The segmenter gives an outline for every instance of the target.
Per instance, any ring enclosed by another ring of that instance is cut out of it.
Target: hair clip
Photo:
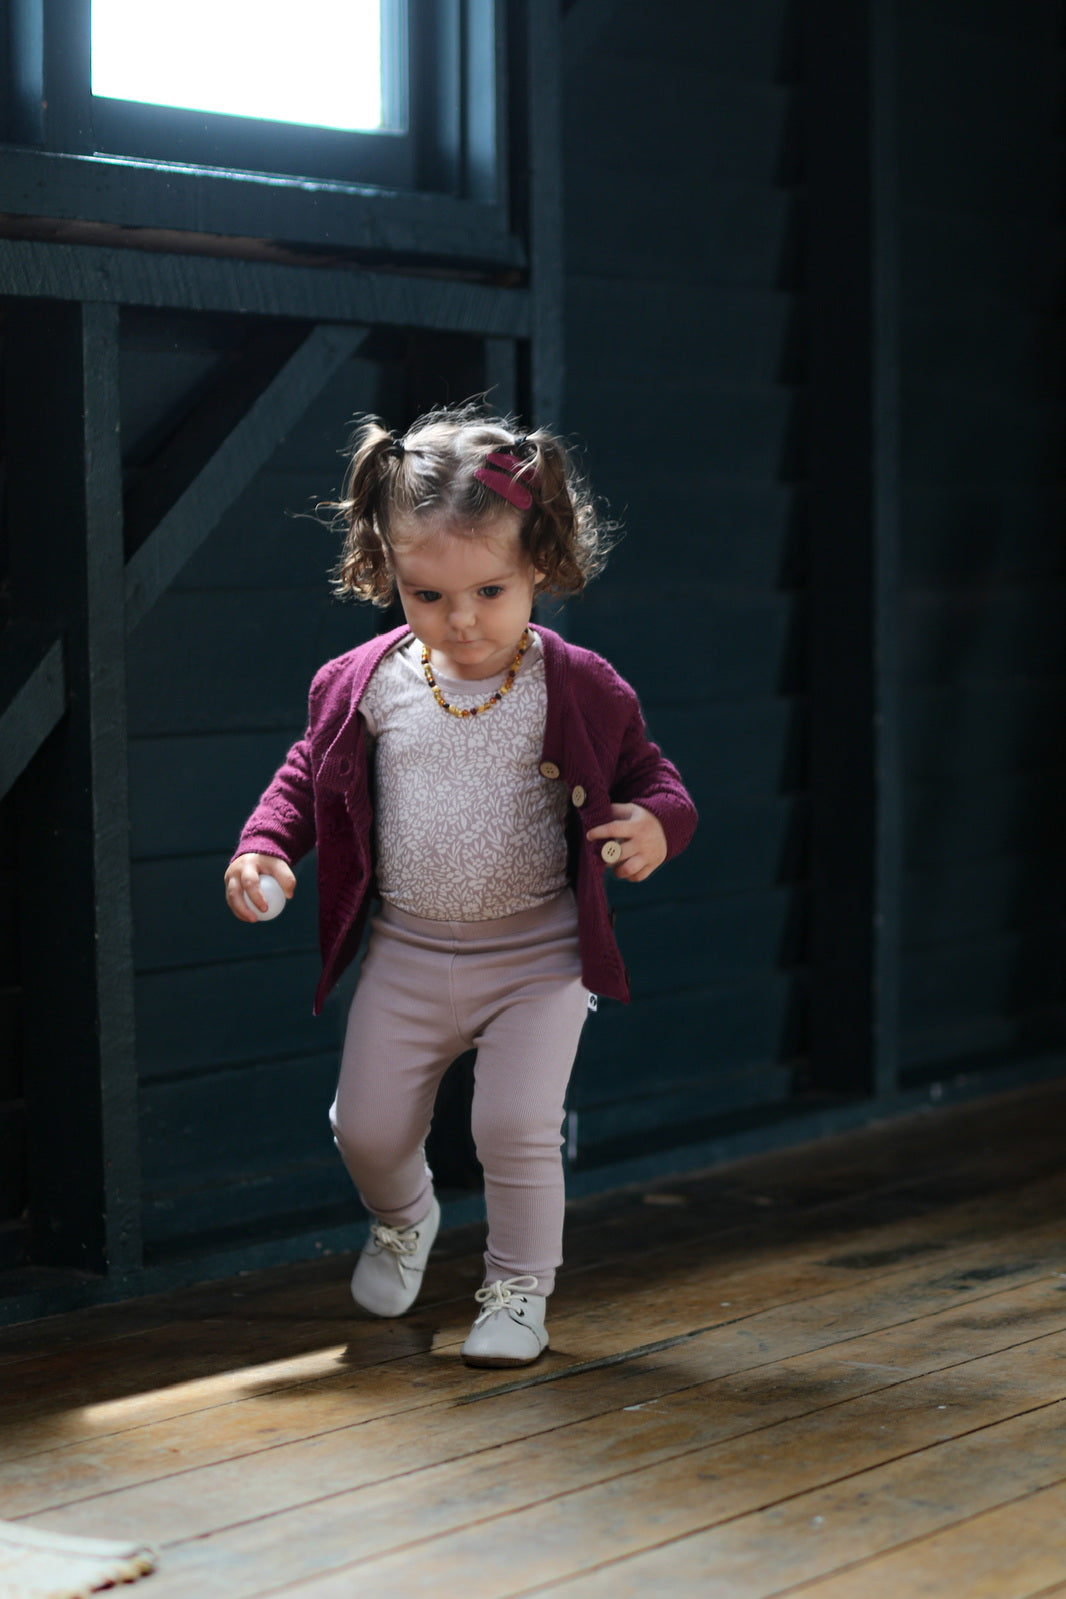
[[[534,501],[527,483],[514,476],[522,469],[524,464],[513,454],[507,451],[494,451],[487,456],[484,464],[473,472],[474,477],[491,490],[520,510],[529,509]]]

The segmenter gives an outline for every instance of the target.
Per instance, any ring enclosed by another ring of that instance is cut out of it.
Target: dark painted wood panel
[[[1066,774],[1058,747],[1048,750],[1046,737],[1033,743],[1043,745],[1045,765],[1025,771],[964,770],[936,781],[912,781],[907,788],[908,821],[905,854],[906,865],[916,870],[957,863],[993,860],[1006,856],[1017,859],[1037,852],[1057,863],[1063,837],[1062,821]]]
[[[25,1107],[21,1099],[13,1100],[5,1098],[0,1101],[0,1225],[14,1224],[23,1225],[27,1201],[26,1183],[27,1177],[27,1150],[25,1116]]]
[[[805,879],[808,868],[809,803],[806,798],[757,795],[732,797],[720,792],[700,793],[701,825],[679,871],[684,881],[675,889],[678,894],[740,893],[772,885],[797,884]]]
[[[193,855],[135,863],[132,873],[135,963],[139,973],[297,953],[317,950],[317,898],[312,859],[299,869],[297,892],[278,919],[253,926],[236,920],[225,904],[222,892],[223,872],[230,856],[229,850],[225,854]]]
[[[581,0],[567,15],[567,424],[585,449],[591,480],[626,529],[605,576],[565,614],[566,635],[605,654],[639,691],[653,736],[679,764],[702,812],[702,826],[686,855],[636,890],[610,886],[634,993],[632,1009],[604,1005],[587,1029],[574,1089],[579,1167],[628,1144],[679,1142],[693,1116],[746,1114],[787,1101],[793,1085],[792,1056],[802,1048],[802,982],[791,975],[802,954],[802,893],[788,888],[806,869],[805,810],[791,798],[804,784],[802,677],[804,538],[802,417],[796,394],[804,379],[802,304],[797,291],[801,201],[786,186],[799,183],[796,8],[760,0],[747,7],[670,7],[649,26],[647,9],[628,0]]]
[[[343,998],[339,989],[320,1018],[312,1017],[311,1010],[320,964],[316,953],[306,952],[139,976],[136,986],[139,1061],[142,1084],[163,1076],[182,1076],[243,1062],[320,1052],[337,1043],[343,1015]],[[204,1017],[211,1017],[211,1027],[204,1027]]]
[[[1014,8],[1027,11],[1026,24],[1012,38],[1009,33],[971,31],[976,11],[957,7],[956,24],[934,2],[923,10],[914,4],[903,7],[907,22],[901,50],[901,81],[904,106],[929,106],[980,128],[1002,128],[1014,123],[1055,137],[1060,129],[1063,76],[1054,33],[1054,1],[1044,8],[1051,30],[1034,26],[1041,7]]]
[[[134,860],[229,852],[235,845],[241,826],[292,743],[304,730],[303,720],[288,727],[266,732],[249,731],[181,737],[134,738],[130,745],[131,849]]]
[[[900,1013],[906,1081],[972,1061],[1004,1059],[1061,1047],[1066,1035],[1062,913],[1061,760],[1053,730],[1062,722],[1066,661],[1062,639],[1064,368],[1062,100],[1065,83],[1061,6],[1037,0],[1027,9],[991,0],[964,7],[950,0],[903,7],[904,129],[902,156],[905,342],[903,602],[900,610],[905,702],[905,856]]]
[[[645,704],[760,699],[796,689],[802,605],[798,598],[741,592],[730,605],[728,592],[703,590],[695,584],[685,587],[680,581],[658,587],[654,610],[649,610],[646,594],[603,589],[584,610],[572,636],[584,645],[610,658],[620,673],[634,683]]]
[[[149,456],[155,446],[211,387],[212,382],[225,372],[239,344],[248,337],[248,329],[232,318],[214,317],[170,316],[131,309],[122,314],[120,353],[120,393],[123,459],[127,464]]]
[[[259,592],[253,604],[237,604],[230,592],[169,591],[155,607],[150,624],[141,627],[132,639],[129,688],[130,723],[135,736],[291,727],[305,718],[309,682],[322,663],[352,647],[365,636],[357,608],[333,601],[324,586],[320,597],[295,617],[291,597],[286,591]]]
[[[902,422],[903,448],[911,484],[951,482],[960,486],[1003,484],[1030,484],[1042,481],[1056,482],[1066,430],[1066,408],[1061,404],[1031,404],[1025,395],[1006,396],[975,394],[963,391],[964,372],[957,392],[946,394],[941,387],[906,385],[903,396]]]
[[[0,1223],[0,1270],[15,1273],[28,1266],[28,1229],[25,1223],[18,1221],[7,1223]]]
[[[275,588],[323,592],[340,549],[340,537],[328,528],[329,512],[316,513],[316,505],[339,491],[339,470],[327,459],[320,469],[261,471],[175,578],[173,588],[225,590],[237,595]],[[334,428],[338,442],[343,436],[343,428]],[[368,614],[368,633],[373,630],[373,616]]]
[[[907,596],[901,608],[901,670],[908,679],[923,685],[964,685],[999,682],[1007,674],[1017,678],[1056,683],[1066,679],[1066,586],[1048,582],[1035,591],[1027,584],[957,593],[922,592]]]
[[[364,1215],[349,1179],[339,1163],[327,1159],[294,1167],[280,1167],[245,1177],[228,1177],[205,1184],[194,1178],[187,1188],[157,1194],[146,1192],[143,1210],[146,1261],[151,1264],[173,1257],[189,1256],[228,1246],[234,1249],[303,1232],[327,1219],[335,1228],[351,1221],[353,1246],[366,1232],[359,1224]]]
[[[901,16],[909,29],[916,24],[936,22],[993,42],[1052,50],[1061,43],[1060,13],[1056,0],[1032,0],[1024,7],[1013,4],[1011,0],[901,0]]]
[[[994,319],[972,307],[968,313],[916,314],[906,319],[902,336],[909,384],[918,399],[932,405],[936,391],[944,408],[967,404],[970,396],[985,396],[1016,401],[1023,396],[1028,404],[1062,401],[1065,382],[1060,356],[1062,329],[1059,317],[1003,308]]]
[[[710,1062],[704,1071],[665,1091],[659,1083],[657,1071],[646,1092],[641,1093],[639,1083],[632,1083],[626,1099],[579,1107],[576,1113],[576,1129],[569,1129],[576,1142],[578,1169],[604,1158],[603,1146],[612,1145],[611,1158],[618,1158],[620,1143],[630,1146],[630,1153],[640,1153],[649,1148],[662,1147],[664,1132],[677,1144],[708,1135],[708,1123],[735,1116],[739,1112],[761,1112],[785,1106],[796,1090],[796,1070],[789,1064],[748,1067],[733,1072],[726,1064]]]
[[[794,377],[803,353],[797,325],[800,314],[800,297],[768,286],[713,292],[706,285],[648,283],[604,276],[572,278],[568,286],[567,320],[570,340],[578,345],[592,343],[600,353],[594,373],[600,384],[622,379],[646,384],[648,371],[655,371],[658,383],[699,374],[702,381],[748,389],[774,385]],[[643,410],[655,415],[659,406],[646,395]]]
[[[936,859],[927,870],[909,872],[903,880],[903,942],[909,950],[1008,934],[1017,927],[1046,929],[1050,938],[1059,935],[1066,906],[1066,840],[1062,840],[1057,855],[1052,850],[958,863]]]
[[[318,481],[318,492],[326,499],[340,487],[344,469],[342,453],[349,436],[353,416],[358,412],[386,409],[384,388],[393,371],[389,366],[355,358],[348,360],[322,388],[286,433],[269,465],[270,469],[314,474]]]
[[[689,60],[741,81],[774,82],[794,76],[796,42],[792,0],[749,0],[738,6],[678,6],[659,8],[650,27],[646,0],[614,0],[610,3],[580,0],[568,12],[564,29],[570,72],[584,72],[590,57],[609,52],[613,58],[644,63],[675,63]]]
[[[5,344],[8,520],[11,592],[18,614],[34,622],[62,618],[69,698],[66,714],[23,774],[17,798],[21,978],[25,992],[23,1040],[33,1253],[39,1265],[122,1274],[140,1267],[135,1095],[136,1069],[128,876],[121,479],[119,452],[118,317],[115,306],[37,304],[21,307]],[[58,543],[42,534],[42,492],[63,509]],[[57,938],[54,906],[61,906],[62,936]]]
[[[1007,676],[999,683],[916,689],[907,698],[904,708],[903,736],[905,765],[910,779],[955,779],[961,783],[1012,770],[1045,770],[1057,763],[1057,753],[1049,749],[1049,730],[1066,725],[1066,684],[1011,682]]]
[[[1053,202],[1043,216],[1012,217],[1008,228],[997,216],[969,214],[956,210],[938,211],[933,205],[903,204],[900,241],[907,313],[996,314],[1001,308],[1020,309],[1041,315],[1058,315],[1061,308],[1061,286],[1066,265],[1066,229],[1059,223]]]
[[[310,1161],[339,1162],[327,1116],[336,1086],[339,1057],[333,1049],[325,1053],[251,1062],[244,1066],[191,1079],[149,1084],[140,1093],[140,1114],[146,1190],[156,1196],[171,1186],[189,1187],[193,1180],[219,1183],[227,1179],[268,1174],[272,1166],[290,1169]]]
[[[908,584],[917,587],[966,587],[1021,579],[1061,581],[1066,569],[1066,545],[1058,533],[1066,521],[1066,491],[1053,480],[1036,484],[991,485],[983,488],[956,484],[907,486],[903,494],[901,557]]]
[[[641,996],[660,995],[710,984],[747,980],[760,974],[786,971],[804,963],[807,910],[804,893],[786,887],[731,895],[684,899],[686,872],[679,862],[674,877],[674,901],[647,907],[635,896],[617,895],[616,930],[633,984]]]
[[[794,888],[806,879],[809,807],[805,796],[729,795],[710,785],[692,762],[683,762],[683,774],[700,808],[700,825],[684,856],[665,864],[652,878],[637,886],[608,882],[611,899],[619,917],[638,906],[657,912],[673,904],[710,904],[710,896],[757,895],[770,888]]]
[[[650,72],[646,63],[601,56],[587,64],[581,80],[583,94],[575,95],[567,134],[577,162],[593,158],[597,171],[621,173],[631,182],[659,181],[681,167],[685,150],[701,151],[700,188],[725,178],[772,188],[786,174],[794,147],[789,123],[794,97],[791,87],[735,77],[683,56]],[[626,108],[624,116],[613,119],[609,139],[603,137],[603,105]],[[674,180],[683,186],[688,176]]]
[[[701,459],[706,469],[721,477],[754,482],[776,482],[797,475],[797,403],[791,391],[780,387],[733,389],[693,375],[683,382],[660,382],[654,400],[658,430],[665,430],[671,455]],[[635,450],[646,448],[649,399],[644,385],[630,381],[601,382],[598,377],[577,372],[570,381],[570,403],[574,417],[582,417],[581,437],[600,474],[610,475]]]
[[[799,706],[785,698],[737,704],[656,706],[649,723],[652,736],[681,760],[688,781],[698,790],[726,799],[755,798],[799,792],[803,786],[805,739],[804,718]]]
[[[963,1085],[975,1081],[983,1070],[1022,1073],[1025,1063],[1042,1060],[1061,1061],[1066,1044],[1060,1009],[1047,1014],[966,1016],[954,1025],[949,1024],[927,1032],[902,1031],[900,1044],[901,1084],[906,1089],[938,1081]]]
[[[775,287],[792,278],[799,220],[797,198],[788,192],[724,181],[699,194],[699,205],[682,204],[674,188],[651,180],[641,187],[624,174],[605,172],[592,162],[568,167],[566,200],[569,228],[568,265],[577,275],[704,284],[719,287]]]
[[[793,1059],[802,1049],[804,997],[802,976],[764,974],[758,978],[661,997],[650,996],[629,1007],[605,1003],[586,1029],[575,1087],[574,1103],[579,1107],[622,1099],[634,1084],[647,1083],[650,1072],[663,1091],[704,1071],[730,1070]],[[632,1070],[621,1074],[619,1061],[633,1061]]]
[[[590,589],[592,601],[605,584],[635,584],[661,566],[704,583],[747,587],[766,594],[802,586],[805,564],[805,509],[802,491],[790,485],[772,482],[741,482],[680,458],[664,480],[637,477],[632,462],[597,471],[596,485],[608,502],[608,513],[621,524],[621,534],[610,557],[608,576]],[[569,613],[578,623],[581,601],[574,602]]]
[[[1056,1048],[1066,1044],[1066,1015],[1061,1000],[1061,974],[1066,956],[1066,925],[1061,922],[1053,929],[1042,928],[992,940],[970,940],[904,959],[901,971],[901,995],[906,1025],[903,1031],[908,1062],[919,1062],[923,1047],[942,1056],[999,1048],[1012,1039],[1022,1047]]]
[[[207,437],[167,499],[151,505],[151,473],[142,474],[140,505],[127,494],[127,515],[130,525],[125,581],[127,630],[135,629],[244,489],[277,452],[289,432],[298,426],[307,407],[341,374],[366,337],[366,330],[353,327],[315,326],[291,351],[284,340],[280,367],[272,358],[266,371],[237,374],[241,388],[250,380],[253,388],[242,395],[239,414],[228,416],[223,438]],[[195,417],[191,431],[199,431]]]

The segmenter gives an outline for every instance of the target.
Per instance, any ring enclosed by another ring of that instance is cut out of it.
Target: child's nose
[[[450,618],[452,627],[458,630],[473,625],[476,618],[475,608],[472,602],[467,600],[455,603]]]

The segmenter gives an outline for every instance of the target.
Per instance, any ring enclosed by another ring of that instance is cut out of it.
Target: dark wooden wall
[[[1063,14],[1060,5],[962,5],[939,1],[905,8],[901,26],[900,245],[902,272],[902,492],[900,526],[901,793],[904,824],[900,938],[900,1065],[908,1084],[993,1060],[1014,1061],[1063,1047],[1064,898],[1063,741],[1066,683],[1064,445]]]
[[[0,155],[0,355],[4,377],[0,714],[8,750],[35,750],[0,804],[0,1280],[9,1316],[351,1244],[356,1211],[325,1125],[350,978],[317,1022],[308,1013],[316,966],[313,866],[304,863],[297,900],[277,922],[250,930],[227,916],[218,887],[240,823],[301,722],[315,666],[375,630],[375,614],[330,600],[331,535],[308,513],[338,487],[347,418],[369,408],[401,423],[429,403],[491,387],[535,421],[562,422],[625,532],[604,577],[557,620],[568,635],[603,652],[639,687],[651,728],[689,779],[704,819],[691,851],[643,887],[613,893],[636,1003],[600,1006],[582,1044],[567,1126],[572,1188],[579,1192],[1065,1068],[1059,725],[1063,675],[1063,9],[1058,0],[718,0],[655,13],[633,0],[510,6],[506,167],[496,201],[324,195],[311,213],[288,191],[151,189],[150,176],[49,166],[71,123],[30,149],[9,118]],[[476,1213],[476,1179],[462,1135],[463,1071],[449,1083],[436,1153],[454,1220]],[[187,556],[152,578],[161,526]]]
[[[680,763],[699,803],[703,823],[689,852],[640,889],[620,887],[613,900],[638,999],[631,1015],[611,1006],[590,1024],[575,1089],[579,1162],[588,1163],[726,1133],[777,1107],[796,1108],[805,1066],[808,781],[804,765],[804,468],[798,436],[803,398],[799,36],[795,8],[776,4],[668,8],[650,29],[644,6],[575,6],[566,30],[566,424],[584,442],[592,479],[626,527],[606,576],[568,616],[572,633],[608,656],[638,686],[652,732]]]
[[[837,1125],[856,1105],[944,1095],[1027,1071],[1062,1070],[1064,998],[1061,706],[1063,691],[1063,7],[941,0],[861,6],[811,0],[672,7],[653,20],[636,2],[575,5],[566,19],[566,423],[585,441],[596,482],[628,524],[609,576],[568,617],[571,630],[614,658],[641,688],[650,722],[690,776],[705,822],[692,852],[640,891],[615,895],[640,999],[632,1017],[608,1011],[590,1028],[574,1092],[578,1168],[688,1144],[719,1151],[776,1136],[775,1127]]]

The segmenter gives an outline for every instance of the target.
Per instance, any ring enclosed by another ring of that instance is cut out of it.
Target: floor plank
[[[1062,1429],[1066,1418],[1066,1400],[974,1433],[741,1517],[735,1521],[682,1536],[622,1562],[601,1565],[595,1572],[553,1584],[551,1593],[572,1599],[633,1599],[652,1592],[664,1599],[701,1593],[712,1599],[767,1599],[895,1546],[962,1522],[983,1511],[1063,1481]],[[394,1558],[388,1577],[396,1591],[413,1596],[434,1590],[401,1570],[404,1555]],[[343,1589],[329,1582],[301,1584],[300,1599],[331,1599]],[[360,1594],[385,1594],[383,1569],[359,1572]],[[497,1590],[497,1595],[546,1591],[529,1585]]]
[[[1060,1333],[932,1377],[920,1378],[850,1401],[830,1400],[791,1421],[783,1419],[796,1403],[779,1366],[737,1392],[721,1384],[579,1424],[484,1450],[481,1454],[332,1498],[213,1539],[172,1548],[158,1594],[242,1595],[259,1591],[267,1537],[271,1570],[296,1580],[307,1575],[307,1550],[314,1546],[314,1563],[358,1585],[359,1593],[462,1592],[471,1596],[524,1591],[499,1586],[504,1567],[478,1553],[496,1546],[519,1553],[523,1584],[550,1582],[576,1568],[646,1549],[649,1538],[677,1538],[707,1524],[709,1505],[721,1521],[763,1508],[768,1490],[766,1463],[774,1459],[773,1493],[786,1498],[893,1459],[1054,1401],[1061,1388],[1061,1364],[1066,1352],[1066,1327]],[[715,1432],[733,1433],[721,1443],[706,1443]],[[410,1505],[424,1507],[412,1527]],[[798,1401],[810,1407],[814,1395],[806,1390]],[[290,1566],[286,1550],[300,1551]]]
[[[1066,1194],[1061,1145],[1066,1083],[1056,1083],[584,1203],[570,1212],[567,1266],[551,1308],[552,1351],[528,1373],[471,1372],[457,1360],[480,1270],[480,1235],[471,1229],[442,1240],[418,1311],[398,1323],[354,1319],[347,1296],[348,1260],[326,1260],[0,1332],[0,1515],[57,1530],[156,1541],[164,1558],[150,1586],[157,1599],[448,1595],[492,1599],[529,1594],[703,1596],[751,1599],[797,1591],[822,1599],[902,1593],[978,1599],[1043,1599],[1066,1587],[1066,1550],[1047,1536],[1030,1551],[1041,1516],[1061,1522],[1066,1479],[1066,1259],[1061,1222]]]
[[[1061,1586],[1051,1590],[1046,1584],[1057,1582],[1066,1566],[1066,1485],[1061,1484],[1033,1493],[873,1560],[865,1561],[797,1591],[807,1599],[852,1599],[860,1591],[863,1599],[938,1599],[945,1594],[956,1594],[961,1599],[1031,1599],[1065,1591]]]
[[[122,1342],[118,1352],[108,1344],[42,1353],[8,1368],[0,1388],[4,1416],[0,1461],[75,1441],[73,1434],[109,1433],[241,1398],[318,1380],[315,1391],[327,1397],[320,1384],[359,1389],[360,1402],[373,1406],[384,1389],[367,1391],[363,1373],[371,1367],[387,1386],[389,1365],[411,1361],[423,1364],[414,1389],[398,1371],[404,1403],[428,1403],[427,1386],[442,1385],[439,1397],[478,1391],[494,1380],[429,1358],[465,1337],[472,1303],[465,1297],[433,1303],[400,1322],[354,1321],[343,1275],[332,1287],[328,1319],[309,1307],[300,1342],[321,1346],[290,1358],[249,1363],[249,1354],[277,1354],[287,1326],[275,1310],[246,1333],[237,1318],[177,1323]],[[563,1283],[553,1300],[550,1373],[590,1358],[608,1359],[665,1336],[695,1336],[690,1310],[719,1312],[713,1320],[732,1323],[776,1305],[815,1300],[844,1282],[851,1288],[884,1277],[889,1294],[929,1275],[929,1259],[944,1254],[947,1301],[956,1294],[968,1261],[976,1273],[973,1288],[1022,1267],[1022,1241],[1033,1222],[1059,1213],[1066,1200],[1066,1172],[1034,1184],[1024,1184],[1007,1200],[998,1194],[895,1224],[849,1233],[846,1250],[838,1248],[837,1216],[820,1217],[810,1236],[760,1246],[704,1241],[700,1281],[693,1280],[691,1243],[656,1250],[654,1279],[634,1291],[631,1259],[620,1268],[610,1259]],[[332,1341],[349,1334],[347,1345]]]
[[[690,1357],[685,1369],[737,1371],[904,1322],[993,1293],[1005,1279],[1021,1285],[1048,1277],[1060,1260],[1062,1233],[1057,1222],[954,1251],[947,1271],[939,1259],[846,1271],[847,1286],[832,1289],[821,1279],[816,1292],[804,1276],[804,1291],[793,1299],[785,1287],[767,1279],[760,1284],[772,1303],[749,1308],[737,1277],[709,1327],[699,1328],[711,1305],[710,1291],[723,1292],[721,1277],[708,1284],[692,1275],[686,1294],[663,1297],[654,1286],[628,1296],[623,1307],[592,1304],[551,1322],[558,1347],[546,1369],[501,1382],[499,1373],[471,1373],[454,1358],[467,1323],[444,1327],[434,1351],[374,1369],[370,1386],[364,1369],[337,1375],[337,1350],[325,1352],[320,1380],[297,1394],[291,1443],[276,1433],[278,1395],[265,1395],[259,1425],[270,1430],[260,1442],[245,1403],[238,1417],[200,1414],[196,1432],[221,1463],[209,1466],[194,1454],[189,1464],[203,1467],[194,1477],[182,1455],[186,1481],[181,1513],[201,1534],[217,1525],[202,1518],[221,1514],[262,1515],[276,1507],[261,1493],[290,1492],[278,1474],[284,1469],[311,1499],[320,1481],[335,1482],[335,1472],[350,1470],[352,1429],[388,1417],[393,1448],[403,1440],[396,1419],[411,1412],[416,1450],[426,1432],[425,1407],[502,1390],[506,1393],[543,1388],[589,1358],[601,1363],[653,1344],[680,1339],[655,1357],[676,1365],[680,1350]],[[27,1502],[36,1477],[22,1456],[13,1485],[0,1478],[0,1516],[49,1512],[52,1525],[64,1501],[54,1494],[63,1466],[43,1460],[44,1503]],[[118,1516],[118,1536],[163,1537],[150,1506],[153,1490],[120,1492],[110,1471],[106,1476],[110,1515]],[[95,1512],[90,1499],[81,1514],[71,1504],[58,1530],[87,1532]],[[120,1401],[122,1425],[143,1448],[146,1426],[130,1426],[129,1401]],[[246,1402],[254,1395],[255,1373],[236,1373],[237,1394]],[[76,1471],[80,1460],[69,1437],[61,1454]],[[165,1497],[160,1512],[172,1537],[176,1527]],[[237,1426],[227,1442],[214,1436],[219,1423]],[[97,1413],[94,1406],[86,1425],[108,1426]],[[89,1471],[98,1476],[94,1449],[89,1448]],[[164,1472],[173,1471],[173,1454],[164,1454]],[[18,1432],[32,1448],[33,1429]],[[604,1328],[607,1309],[615,1310],[613,1322]],[[366,1469],[378,1470],[380,1452]]]

